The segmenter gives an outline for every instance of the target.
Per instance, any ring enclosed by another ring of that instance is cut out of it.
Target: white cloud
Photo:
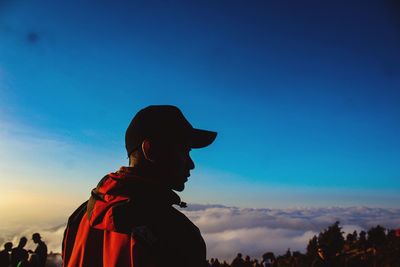
[[[304,232],[286,229],[274,229],[266,227],[246,227],[238,229],[226,230],[221,232],[211,233],[204,233],[203,235],[206,241],[209,257],[216,257],[230,260],[239,252],[252,257],[253,258],[260,258],[262,254],[268,251],[273,251],[280,254],[290,247],[293,250],[304,250],[304,246],[315,233],[310,231]]]

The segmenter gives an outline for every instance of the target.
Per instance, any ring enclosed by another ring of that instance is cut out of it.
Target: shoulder
[[[86,213],[88,201],[87,201],[83,203],[70,215],[70,216],[68,220],[68,225],[69,225],[77,221],[81,221],[79,220],[83,217],[84,213]]]
[[[196,241],[201,239],[200,231],[189,219],[185,214],[171,206],[165,207],[160,207],[152,211],[152,215],[151,218],[148,222],[149,227],[163,240],[168,240],[167,243],[180,243],[178,242],[188,243]]]
[[[39,243],[38,247],[41,249],[45,250],[46,249],[47,251],[47,246],[43,241]]]
[[[200,232],[197,226],[182,212],[171,206],[169,210],[168,211],[170,218],[170,222],[176,226],[176,227],[180,227],[181,230],[192,231],[198,233]]]

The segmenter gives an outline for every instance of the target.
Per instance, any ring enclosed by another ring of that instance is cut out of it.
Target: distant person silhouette
[[[252,266],[255,267],[262,267],[262,266],[258,261],[257,259],[254,259],[253,264]]]
[[[218,259],[216,257],[215,259],[211,266],[214,267],[220,267],[221,264],[220,263]]]
[[[7,267],[10,265],[11,261],[11,256],[10,252],[12,251],[12,246],[14,245],[10,242],[8,242],[4,244],[4,250],[0,251],[0,267]]]
[[[12,249],[11,256],[11,266],[13,267],[17,267],[20,262],[23,261],[27,261],[29,254],[28,256],[28,251],[24,249],[25,246],[27,242],[27,238],[25,237],[21,237],[19,242],[18,246]]]
[[[105,266],[132,267],[143,266],[162,267],[166,266],[181,267],[207,267],[205,243],[198,228],[181,212],[172,205],[177,205],[183,208],[187,206],[174,191],[183,191],[191,171],[195,166],[190,155],[191,148],[202,148],[211,144],[218,133],[194,128],[176,106],[162,106],[150,106],[139,111],[132,120],[126,131],[125,138],[125,146],[129,160],[129,166],[123,166],[117,171],[106,175],[92,192],[89,201],[82,204],[69,218],[63,241],[63,267],[85,266],[96,267]]]
[[[263,259],[261,263],[264,267],[269,267],[276,266],[276,260],[275,256],[273,252],[268,252],[262,255],[262,257]]]
[[[245,258],[244,265],[246,267],[252,267],[252,263],[250,258],[251,257],[247,255]]]
[[[34,265],[35,266],[39,267],[43,267],[46,265],[47,255],[47,246],[41,239],[41,237],[39,233],[35,233],[32,235],[32,239],[35,244],[37,244],[35,251],[28,251],[34,253],[34,256],[32,260],[31,261]]]
[[[238,253],[235,259],[232,261],[231,266],[232,267],[245,267],[244,261],[242,257],[242,254],[240,253]]]

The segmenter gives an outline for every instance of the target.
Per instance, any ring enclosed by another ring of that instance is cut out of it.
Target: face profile
[[[170,167],[171,178],[171,188],[177,191],[183,191],[184,185],[188,180],[190,176],[190,171],[194,169],[195,167],[194,163],[190,155],[191,148],[186,147],[177,147],[171,151],[172,156],[170,158],[172,162],[167,162]]]
[[[18,246],[22,248],[25,247],[25,246],[27,242],[27,238],[26,237],[22,237],[21,239],[20,237],[19,245]]]
[[[34,243],[38,243],[41,239],[40,235],[38,233],[34,233],[32,236],[32,239]]]
[[[179,192],[184,190],[185,184],[188,180],[190,176],[190,171],[194,169],[195,165],[190,155],[191,149],[188,145],[184,144],[171,144],[167,145],[160,145],[154,149],[159,150],[153,162],[154,166],[157,170],[158,173],[162,174],[161,182],[165,183],[168,187]]]

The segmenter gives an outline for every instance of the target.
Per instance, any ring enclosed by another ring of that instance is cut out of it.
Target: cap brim
[[[191,141],[191,147],[194,148],[202,148],[207,146],[213,143],[213,142],[216,138],[217,134],[217,132],[210,131],[198,129],[193,129]]]

